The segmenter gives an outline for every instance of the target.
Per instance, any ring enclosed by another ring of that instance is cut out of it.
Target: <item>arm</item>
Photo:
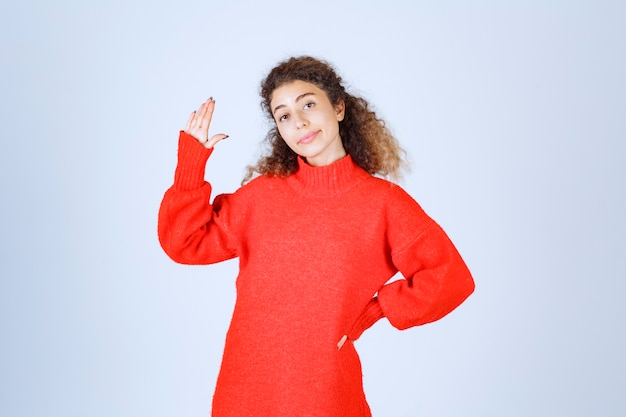
[[[474,282],[469,270],[455,247],[441,227],[428,216],[414,200],[399,187],[395,187],[386,218],[387,225],[387,239],[392,262],[405,278],[385,285],[378,290],[378,296],[373,298],[366,306],[347,336],[348,340],[356,340],[368,328],[381,318],[386,317],[395,328],[403,329],[436,321],[454,310],[474,291]],[[346,340],[342,339],[338,345],[339,349]]]
[[[407,246],[392,250],[392,261],[405,278],[388,284],[381,288],[378,297],[383,312],[393,326],[400,329],[426,324],[440,319],[455,309],[474,291],[474,282],[468,268],[455,247],[441,227],[431,220],[429,226],[418,234]]]
[[[201,105],[199,110],[191,114],[184,131],[180,133],[178,151],[178,162],[172,187],[165,193],[159,211],[158,234],[161,245],[166,253],[175,261],[188,264],[202,264],[216,262],[236,256],[236,245],[233,235],[229,232],[227,216],[230,196],[224,195],[216,197],[212,205],[210,203],[211,185],[204,181],[205,164],[213,150],[213,145],[228,136],[221,134],[215,135],[208,140],[208,130],[215,103],[211,98]]]

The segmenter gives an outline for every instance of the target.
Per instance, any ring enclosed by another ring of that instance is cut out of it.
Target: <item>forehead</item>
[[[276,106],[294,101],[303,94],[312,93],[319,96],[327,97],[326,92],[315,85],[315,84],[300,80],[296,80],[284,84],[275,89],[272,93],[270,104],[272,108]]]

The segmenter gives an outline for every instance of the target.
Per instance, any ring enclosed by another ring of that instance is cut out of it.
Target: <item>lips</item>
[[[301,137],[300,138],[297,143],[300,145],[302,145],[307,144],[311,142],[315,139],[319,132],[320,131],[315,131],[317,132],[311,132],[306,134]]]

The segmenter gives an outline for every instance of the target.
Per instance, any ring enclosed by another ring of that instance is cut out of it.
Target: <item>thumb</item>
[[[203,144],[207,148],[212,148],[220,141],[225,139],[229,137],[229,135],[223,134],[215,134],[217,135],[213,135],[208,141]]]

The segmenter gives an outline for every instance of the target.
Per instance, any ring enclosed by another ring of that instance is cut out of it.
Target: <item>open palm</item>
[[[192,112],[185,127],[184,132],[196,138],[201,144],[207,148],[213,148],[214,145],[221,140],[226,139],[228,135],[220,133],[221,134],[216,134],[209,138],[208,133],[215,105],[215,101],[210,97],[206,102],[202,103],[197,111]]]

